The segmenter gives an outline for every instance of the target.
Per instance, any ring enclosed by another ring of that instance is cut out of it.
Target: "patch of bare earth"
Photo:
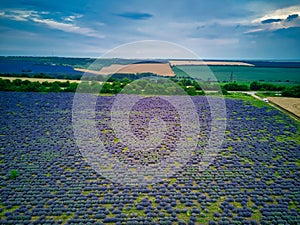
[[[280,97],[268,97],[268,100],[273,103],[288,111],[292,113],[298,117],[300,117],[300,98],[296,98]]]
[[[151,73],[156,74],[162,76],[175,76],[175,75],[170,66],[169,63],[140,63],[138,64],[131,64],[125,65],[117,64],[113,64],[107,67],[103,67],[100,71],[89,70],[85,69],[75,69],[75,70],[83,72],[95,74],[100,75],[105,75],[117,73],[122,74],[134,74],[147,73]]]

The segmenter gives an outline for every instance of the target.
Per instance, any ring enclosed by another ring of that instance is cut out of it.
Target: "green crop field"
[[[186,76],[186,74],[193,77],[202,79],[202,80],[206,81],[214,75],[216,80],[221,81],[230,81],[231,73],[233,76],[233,80],[238,81],[254,81],[277,82],[285,83],[288,81],[289,83],[294,82],[300,82],[300,68],[288,68],[266,67],[260,67],[238,66],[210,66],[209,68],[212,73],[211,75],[207,67],[201,66],[178,66],[176,67],[172,67],[177,76]]]

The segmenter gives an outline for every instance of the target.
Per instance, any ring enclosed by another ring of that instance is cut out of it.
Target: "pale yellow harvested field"
[[[122,73],[143,73],[150,72],[158,75],[165,76],[175,76],[175,75],[170,66],[168,63],[147,63],[143,64],[131,64],[126,66],[122,68],[117,72]]]
[[[139,64],[131,64],[125,65],[117,64],[113,64],[107,67],[103,67],[100,71],[89,70],[83,69],[74,69],[79,71],[84,72],[100,75],[105,75],[117,73],[129,74],[133,74],[146,73],[148,72],[162,76],[175,76],[175,75],[170,66],[169,63],[141,63]]]
[[[18,79],[19,79],[23,81],[27,80],[31,82],[38,82],[43,83],[41,82],[46,82],[46,81],[50,83],[58,81],[59,82],[65,82],[69,81],[70,83],[72,82],[79,83],[82,81],[78,80],[74,80],[58,79],[50,79],[38,78],[34,78],[18,77],[2,77],[0,76],[1,79],[6,80],[4,79],[12,81]]]
[[[299,117],[300,117],[300,98],[296,98],[278,97],[268,97],[268,100],[273,103],[281,107]]]
[[[88,73],[98,75],[107,75],[107,73],[103,73],[102,70],[100,71],[86,69],[76,68],[74,68],[74,70],[79,71],[84,73]]]
[[[219,61],[184,61],[177,60],[175,61],[169,61],[172,67],[173,66],[186,66],[199,65],[216,66],[255,66],[252,64],[241,62],[237,62]]]

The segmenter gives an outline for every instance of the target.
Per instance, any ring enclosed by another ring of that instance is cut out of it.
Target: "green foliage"
[[[185,78],[181,80],[182,84],[185,86],[191,86],[192,84],[192,83],[191,79],[187,79]]]
[[[289,87],[284,90],[283,89],[282,96],[289,97],[298,97],[299,99],[300,95],[300,85],[296,85],[298,86]]]
[[[250,84],[250,88],[252,91],[256,91],[260,89],[260,84],[256,81],[255,81]]]
[[[57,83],[54,82],[54,84],[53,82],[49,89],[50,92],[60,92],[61,88],[60,87]]]
[[[148,83],[145,87],[144,92],[146,95],[150,94],[154,94],[154,89],[153,91],[154,87],[151,83]]]
[[[129,94],[141,94],[143,89],[144,89],[144,88],[140,86],[140,82],[139,81],[141,80],[138,80],[138,81],[130,83],[127,89],[126,88],[126,93]]]
[[[141,80],[137,80],[135,83],[142,89],[145,89],[146,85],[147,85],[148,81],[144,79],[139,79]]]
[[[17,73],[8,74],[10,73],[4,73],[0,75],[3,77],[11,77],[28,78],[34,78],[51,79],[64,79],[81,80],[79,79],[83,76],[80,74],[56,74],[50,75],[42,73],[34,74],[28,74],[24,72],[29,72],[31,71],[26,71],[21,73],[15,74]],[[102,77],[101,75],[100,77]]]
[[[94,93],[99,93],[101,89],[101,85],[97,82],[95,81],[93,81],[90,86],[91,92]],[[75,90],[76,92],[76,89]]]
[[[5,91],[11,91],[11,88],[10,89],[11,84],[10,80],[6,80],[0,79],[0,90]],[[12,91],[16,91],[14,90],[13,90]]]
[[[192,85],[193,86],[194,86],[196,90],[200,90],[201,92],[202,89],[200,85],[197,81],[193,80]]]
[[[228,91],[223,87],[225,86],[221,86],[221,90],[218,92],[222,92],[218,94],[228,95],[229,94]]]
[[[191,212],[188,210],[186,213],[187,216],[191,216]]]
[[[187,94],[193,96],[197,95],[197,93],[195,87],[191,86],[189,87],[187,87],[186,90]]]
[[[19,176],[18,171],[14,169],[10,171],[10,179],[14,179]]]
[[[180,78],[176,77],[170,78],[161,78],[155,77],[151,80],[147,79],[130,80],[127,76],[120,79],[116,78],[110,78],[110,82],[106,82],[102,84],[97,81],[99,80],[83,81],[80,85],[78,90],[77,88],[79,84],[71,81],[63,82],[56,81],[54,82],[31,82],[28,80],[17,79],[12,81],[0,78],[0,91],[37,92],[77,92],[116,94],[121,92],[125,88],[127,94],[165,95],[176,95],[182,93],[183,89],[188,95],[204,95],[204,91],[215,91],[219,94],[228,95],[228,91],[266,91],[271,94],[264,93],[267,96],[275,95],[275,91],[282,91],[282,96],[293,97],[300,97],[300,85],[296,86],[284,86],[265,83],[261,83],[256,81],[252,82],[249,86],[245,84],[235,83],[226,83],[221,85],[215,82],[201,82],[188,78]]]
[[[103,84],[101,91],[103,93],[112,93],[112,85],[111,84],[106,82],[106,83]]]
[[[115,94],[120,93],[118,92],[122,91],[121,84],[118,82],[114,82],[112,85],[112,93]]]
[[[76,91],[78,84],[79,83],[70,83],[70,85],[66,87],[64,91],[67,92],[76,92]]]
[[[229,83],[224,85],[224,89],[228,91],[248,91],[250,90],[249,86],[241,84],[233,83]]]
[[[281,85],[277,85],[270,83],[262,83],[255,81],[250,84],[250,89],[253,91],[281,91],[285,89],[286,87]]]
[[[60,82],[56,81],[52,83],[46,81],[41,83],[39,82],[31,82],[28,80],[21,81],[23,80],[17,79],[12,81],[4,79],[0,79],[0,91],[8,91],[29,92],[63,92],[61,91],[68,92],[75,92],[78,84],[76,83],[70,83],[69,81],[65,82]]]
[[[294,86],[288,86],[276,85],[268,83],[262,83],[255,81],[250,84],[250,89],[254,91],[282,91],[282,96],[291,97],[300,97],[300,85]],[[270,94],[269,96],[271,96]]]
[[[125,77],[126,78],[121,79],[120,83],[121,82],[122,84],[126,84],[125,85],[130,83],[131,81],[131,80]]]

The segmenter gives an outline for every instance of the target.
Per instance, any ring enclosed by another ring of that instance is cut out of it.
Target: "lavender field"
[[[227,122],[224,140],[218,153],[210,165],[203,171],[200,165],[208,139],[211,122],[209,110],[205,96],[191,97],[197,109],[200,123],[201,135],[197,141],[197,146],[184,166],[169,177],[156,183],[143,186],[130,186],[117,182],[113,182],[95,171],[82,155],[76,144],[72,123],[72,115],[73,93],[36,93],[0,92],[1,127],[0,140],[1,193],[0,212],[1,217],[0,224],[216,224],[297,224],[300,220],[299,204],[300,200],[300,172],[299,124],[285,114],[263,103],[259,105],[240,99],[226,98]],[[100,138],[112,156],[118,157],[128,164],[154,164],[171,154],[180,135],[179,118],[175,109],[157,96],[146,98],[134,107],[130,120],[133,125],[131,131],[142,138],[148,135],[147,121],[154,115],[160,115],[167,125],[168,138],[154,154],[147,152],[142,156],[127,149],[114,134],[110,124],[110,112],[115,96],[99,96],[96,108],[100,111],[96,118]],[[158,105],[164,114],[156,111]],[[144,124],[141,131],[139,124]]]

